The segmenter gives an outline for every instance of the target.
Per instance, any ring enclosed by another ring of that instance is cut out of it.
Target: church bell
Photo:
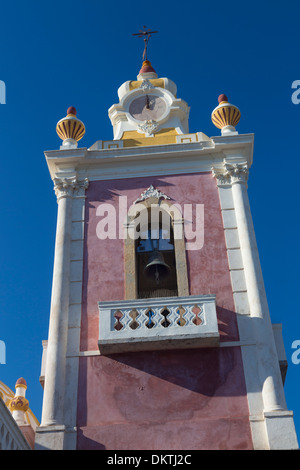
[[[165,263],[164,258],[162,253],[156,250],[150,254],[148,263],[144,269],[144,272],[147,277],[152,280],[155,280],[157,284],[158,284],[167,277],[170,273],[170,267]]]

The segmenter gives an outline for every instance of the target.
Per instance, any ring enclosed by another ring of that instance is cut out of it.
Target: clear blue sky
[[[210,136],[220,134],[209,119],[220,93],[226,93],[231,102],[240,108],[242,116],[238,129],[239,133],[255,133],[254,161],[249,180],[249,194],[271,315],[273,323],[282,322],[286,351],[289,364],[285,388],[288,408],[294,410],[297,430],[300,437],[300,415],[299,388],[300,366],[291,362],[293,340],[300,340],[300,317],[297,296],[299,289],[299,200],[298,180],[300,167],[300,106],[292,103],[292,81],[299,79],[300,5],[298,1],[207,2],[194,1],[150,2],[99,1],[45,2],[16,0],[2,4],[0,37],[1,51],[0,79],[6,83],[6,105],[0,105],[1,210],[0,339],[6,343],[6,365],[0,365],[0,380],[12,388],[21,375],[28,381],[27,397],[37,418],[41,417],[42,390],[39,381],[42,347],[42,340],[47,338],[49,316],[57,204],[43,152],[59,148],[61,142],[55,132],[56,123],[71,105],[77,108],[78,116],[86,124],[86,135],[79,144],[87,148],[99,139],[108,140],[113,137],[107,109],[117,101],[117,89],[126,80],[135,79],[141,65],[142,41],[131,36],[144,25],[158,30],[159,34],[153,37],[149,46],[149,57],[159,76],[167,76],[177,83],[179,96],[191,105],[190,132],[201,131]]]

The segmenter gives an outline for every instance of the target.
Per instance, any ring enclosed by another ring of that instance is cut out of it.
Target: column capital
[[[249,170],[246,164],[237,164],[239,163],[234,164],[230,164],[225,162],[224,166],[228,175],[229,175],[231,180],[231,184],[237,183],[237,182],[246,184],[248,179],[249,171]]]
[[[212,167],[212,175],[216,178],[218,186],[227,185],[231,185],[237,183],[242,183],[246,184],[248,179],[249,171],[247,164],[243,163],[234,163],[232,164],[225,161],[224,160],[223,167],[219,168]]]
[[[53,179],[54,185],[54,190],[58,201],[63,198],[66,198],[76,196],[80,196],[82,192],[86,190],[88,186],[89,182],[88,177],[82,180],[78,180],[77,176],[70,177],[63,177],[59,178],[59,177]]]

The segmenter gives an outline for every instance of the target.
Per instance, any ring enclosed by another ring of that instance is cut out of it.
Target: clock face
[[[145,94],[133,100],[129,107],[129,112],[134,119],[142,121],[149,120],[158,120],[166,112],[167,106],[165,100],[161,97],[150,94]]]

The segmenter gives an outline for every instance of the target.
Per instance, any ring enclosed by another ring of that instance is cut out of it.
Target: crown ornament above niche
[[[141,202],[151,197],[153,197],[159,199],[163,198],[164,199],[170,199],[170,197],[156,188],[151,184],[148,189],[143,192],[140,197],[141,198],[136,199],[133,204],[135,204],[139,202]]]

